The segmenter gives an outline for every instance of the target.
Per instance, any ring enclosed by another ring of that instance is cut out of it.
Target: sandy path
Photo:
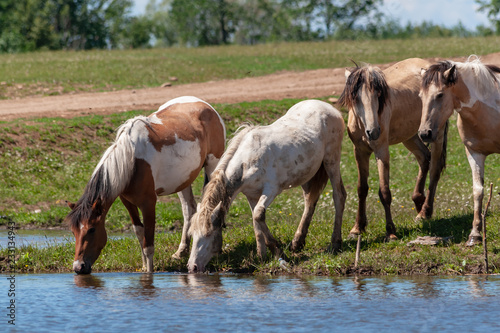
[[[132,90],[123,90],[111,92],[70,94],[44,97],[32,97],[15,100],[0,100],[0,120],[46,116],[58,116],[69,117],[95,113],[111,113],[138,109],[153,110],[168,100],[183,95],[193,95],[205,100],[210,103],[236,103],[245,101],[276,100],[287,98],[316,98],[340,94],[344,86],[344,68],[337,68],[333,69],[323,69],[300,72],[285,72],[259,77],[180,85],[162,88],[151,88]],[[500,52],[480,57],[484,63],[500,65]],[[456,58],[457,61],[464,61],[464,58]],[[388,64],[378,66],[383,68]],[[434,57],[433,61],[439,60]]]

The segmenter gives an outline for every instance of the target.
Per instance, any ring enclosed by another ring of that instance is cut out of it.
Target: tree
[[[480,5],[478,11],[485,12],[487,12],[487,15],[491,23],[495,26],[497,35],[498,34],[500,34],[500,0],[476,0],[476,3]]]
[[[180,43],[195,46],[226,44],[229,42],[229,35],[234,31],[233,27],[234,5],[237,3],[227,0],[173,0],[171,3],[171,8],[169,12],[169,17],[172,21],[172,25],[177,32]]]

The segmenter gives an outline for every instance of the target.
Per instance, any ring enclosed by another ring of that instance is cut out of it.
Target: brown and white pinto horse
[[[421,95],[423,103],[422,121],[419,130],[420,137],[427,142],[435,142],[438,133],[443,127],[455,109],[458,113],[457,122],[458,130],[463,143],[472,172],[474,204],[474,217],[472,229],[467,242],[469,247],[482,242],[481,225],[482,202],[484,194],[484,170],[485,160],[488,155],[495,153],[500,153],[500,68],[493,65],[483,65],[477,56],[472,60],[470,56],[468,61],[464,63],[449,61],[443,61],[430,66],[423,76]]]
[[[197,211],[191,185],[203,167],[205,168],[205,183],[214,169],[223,153],[225,145],[225,126],[219,114],[207,103],[195,97],[183,96],[169,101],[148,117],[139,116],[129,120],[119,127],[115,141],[106,151],[94,171],[86,187],[82,196],[76,204],[69,204],[72,210],[66,218],[76,239],[73,268],[76,273],[88,274],[107,241],[107,236],[104,223],[107,212],[118,196],[128,211],[132,221],[134,230],[141,246],[143,270],[153,272],[154,237],[155,225],[155,208],[158,196],[167,195],[177,192],[181,201],[184,220],[181,243],[174,257],[188,255],[190,238],[187,233],[191,217]],[[138,209],[142,211],[143,223],[141,221]]]
[[[369,65],[358,67],[351,71],[346,68],[346,85],[338,102],[349,108],[348,125],[348,134],[354,145],[354,151],[358,169],[358,194],[359,200],[356,222],[350,233],[352,237],[365,231],[367,222],[366,211],[366,199],[368,192],[369,158],[374,152],[377,162],[379,177],[379,197],[384,207],[386,220],[386,240],[397,239],[395,226],[393,222],[390,207],[392,199],[389,184],[389,146],[401,143],[415,156],[419,165],[419,171],[412,197],[418,212],[417,218],[428,218],[432,215],[434,198],[441,171],[445,167],[446,147],[446,132],[444,128],[437,135],[431,151],[426,146],[418,137],[418,129],[420,122],[422,105],[419,96],[421,81],[421,69],[431,64],[422,59],[412,58],[396,63],[383,71],[376,67]],[[426,178],[430,167],[430,181],[427,197],[424,193]]]

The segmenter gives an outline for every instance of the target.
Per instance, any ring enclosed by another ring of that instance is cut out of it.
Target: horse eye
[[[95,228],[93,227],[89,229],[88,228],[87,234],[91,234],[95,232]]]
[[[442,98],[444,94],[441,92],[437,94],[436,97],[437,98]]]

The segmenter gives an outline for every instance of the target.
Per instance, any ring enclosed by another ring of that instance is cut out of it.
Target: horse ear
[[[66,200],[67,201],[65,201],[69,208],[72,210],[76,207],[76,204],[74,203],[72,203]]]
[[[348,70],[350,69],[346,67],[345,70],[345,79],[347,80],[350,75],[351,75],[352,71]]]
[[[455,82],[456,78],[456,65],[453,65],[452,67],[447,70],[443,73],[443,76],[447,83],[451,83]]]
[[[222,202],[219,202],[219,203],[214,209],[211,215],[211,222],[213,226],[217,228],[221,228],[222,224],[222,220],[221,216],[222,210]]]
[[[422,77],[424,76],[427,70],[428,69],[422,68],[421,67],[421,72],[420,73]]]

